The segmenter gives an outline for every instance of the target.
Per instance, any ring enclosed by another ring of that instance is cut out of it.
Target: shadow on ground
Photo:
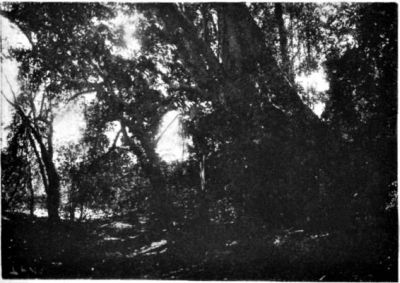
[[[367,231],[352,234],[328,232],[313,233],[294,228],[278,231],[268,231],[261,228],[254,232],[244,227],[221,225],[210,227],[205,231],[200,231],[180,229],[168,236],[163,233],[152,233],[140,224],[132,225],[124,221],[112,220],[99,220],[80,223],[62,222],[56,225],[48,225],[45,218],[30,218],[24,215],[12,214],[2,214],[2,278],[103,278],[182,279],[205,280],[280,280],[343,281],[397,281],[397,237],[370,232],[366,238]]]

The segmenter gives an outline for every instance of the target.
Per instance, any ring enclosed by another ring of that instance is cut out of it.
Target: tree
[[[32,51],[18,52],[17,59],[22,62],[22,69],[27,72],[32,71],[31,80],[40,83],[50,79],[49,88],[58,95],[71,93],[69,98],[74,98],[85,93],[95,91],[100,102],[99,106],[108,115],[104,117],[103,123],[117,121],[121,124],[121,130],[125,142],[137,157],[152,184],[154,204],[158,220],[166,224],[162,218],[169,214],[165,203],[167,199],[165,192],[163,175],[160,168],[160,161],[155,151],[155,135],[162,115],[166,110],[170,99],[164,99],[160,92],[151,85],[156,81],[158,74],[154,62],[146,58],[151,52],[144,53],[135,61],[125,60],[119,56],[112,54],[111,46],[107,45],[107,39],[117,44],[121,37],[99,20],[103,18],[112,16],[111,8],[104,5],[65,5],[60,9],[59,4],[50,5],[46,4],[37,9],[28,4],[14,6],[5,14],[25,30],[33,31],[37,39],[37,43]],[[39,13],[45,18],[42,26],[31,20],[30,12]],[[30,66],[32,59],[36,64],[36,68],[31,71]],[[54,57],[54,50],[59,50],[60,54]],[[75,32],[77,28],[81,28],[80,33]]]
[[[14,101],[7,100],[14,107],[16,114],[20,117],[21,125],[27,132],[25,138],[28,140],[33,151],[39,168],[43,183],[47,196],[47,206],[50,223],[51,222],[60,220],[58,212],[60,195],[59,191],[60,187],[60,183],[59,176],[53,158],[53,124],[54,116],[53,112],[54,102],[54,96],[42,93],[35,93],[26,86],[22,93],[18,96],[13,92]]]
[[[18,115],[15,115],[11,127],[11,131],[9,137],[9,146],[1,152],[2,172],[2,206],[4,211],[22,208],[28,203],[30,215],[33,216],[35,202],[34,198],[33,179],[33,169],[29,161],[33,158],[32,155],[28,137],[29,133],[25,126],[21,121]]]
[[[350,178],[355,183],[360,184],[353,193],[359,195],[357,202],[361,205],[357,213],[365,216],[361,218],[368,218],[372,215],[376,216],[385,214],[386,207],[396,186],[396,127],[395,116],[396,118],[397,68],[394,60],[397,56],[397,24],[393,19],[397,18],[396,7],[391,5],[371,4],[367,5],[357,5],[354,11],[353,21],[356,28],[355,37],[356,45],[348,47],[343,53],[332,48],[327,63],[327,68],[331,83],[330,98],[324,117],[333,129],[343,136],[347,147],[351,149],[350,158],[355,167],[350,170],[360,172]]]
[[[324,127],[319,119],[302,102],[297,93],[297,89],[287,79],[278,66],[269,43],[265,39],[262,31],[257,25],[245,5],[211,5],[208,12],[218,17],[203,16],[196,18],[196,6],[168,4],[169,5],[157,5],[155,9],[164,24],[164,29],[169,39],[176,47],[176,55],[183,63],[184,68],[191,78],[192,89],[180,80],[176,89],[195,105],[190,108],[187,116],[190,120],[188,130],[194,141],[195,150],[206,155],[232,156],[237,162],[238,169],[247,166],[245,160],[250,160],[250,149],[260,142],[265,146],[270,128],[276,137],[280,122],[288,125],[287,130],[283,130],[282,141],[285,137],[293,141],[306,137],[311,143],[320,141],[317,137],[324,131]],[[236,174],[233,169],[223,186],[228,185]],[[225,162],[231,166],[236,163],[226,158]],[[197,160],[202,161],[201,153]],[[209,36],[204,35],[208,30]],[[144,10],[150,6],[143,6]],[[266,117],[273,117],[272,121]],[[251,41],[253,45],[247,45]],[[215,26],[209,29],[204,28]]]
[[[26,82],[23,93],[18,96],[14,93],[14,99],[19,101],[11,102],[30,132],[30,141],[38,162],[47,197],[47,206],[50,222],[59,220],[60,184],[59,176],[53,160],[53,131],[54,109],[60,100],[59,92],[77,89],[75,81],[68,79],[64,89],[60,88],[57,79],[68,73],[75,78],[77,71],[73,62],[69,61],[67,66],[61,64],[60,52],[72,57],[76,54],[62,48],[75,45],[66,37],[70,28],[75,28],[62,23],[74,16],[80,15],[75,20],[83,26],[89,19],[82,12],[91,13],[89,6],[78,9],[72,5],[65,9],[57,9],[58,4],[37,6],[29,4],[24,5],[4,5],[1,14],[6,17],[18,26],[26,36],[32,45],[31,50],[14,50],[14,55],[21,64],[20,78]],[[37,15],[44,20],[37,22],[33,15]],[[51,19],[58,21],[53,25],[49,24]],[[58,35],[53,35],[56,28]],[[46,49],[47,45],[55,48]],[[43,69],[44,65],[51,69]],[[45,61],[45,57],[51,61]],[[51,33],[52,37],[48,37]]]
[[[239,215],[253,214],[267,221],[279,223],[316,218],[323,205],[334,199],[335,189],[343,179],[335,175],[336,157],[344,143],[343,128],[336,132],[334,122],[319,119],[306,104],[302,91],[294,82],[294,76],[303,71],[309,72],[317,68],[323,51],[328,49],[352,27],[355,18],[348,15],[356,7],[351,5],[340,6],[340,13],[331,17],[318,4],[217,4],[203,3],[194,5],[176,4],[126,4],[119,5],[97,4],[42,4],[36,8],[30,4],[15,4],[3,13],[19,26],[31,39],[34,46],[31,51],[19,51],[15,53],[29,81],[37,88],[47,82],[46,89],[59,100],[71,100],[89,92],[95,92],[97,97],[90,114],[96,121],[88,131],[96,132],[89,156],[94,160],[104,152],[106,140],[100,133],[104,132],[108,123],[116,123],[120,128],[122,147],[135,154],[138,163],[151,184],[152,212],[156,221],[166,228],[172,220],[167,175],[155,149],[157,141],[156,135],[163,114],[172,109],[178,109],[182,112],[185,131],[192,139],[190,167],[196,162],[200,174],[193,182],[200,193],[199,210],[200,219],[209,221],[212,200],[229,199]],[[144,17],[147,21],[139,21],[136,37],[142,42],[142,47],[131,59],[119,53],[112,46],[123,47],[124,28],[112,26],[109,21],[119,13]],[[341,191],[331,203],[334,211],[342,196],[349,200],[350,191]],[[39,23],[27,16],[33,13],[45,19]],[[353,108],[349,110],[349,115],[357,116]],[[341,116],[338,123],[348,123]]]

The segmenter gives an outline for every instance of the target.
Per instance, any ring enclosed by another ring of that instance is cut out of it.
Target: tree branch
[[[94,92],[98,91],[97,90],[96,88],[91,88],[93,89],[89,89],[85,90],[75,93],[72,97],[68,98],[67,102],[70,102],[74,100],[78,97],[82,95],[88,94]]]

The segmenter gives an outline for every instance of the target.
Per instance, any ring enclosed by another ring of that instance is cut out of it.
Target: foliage
[[[23,208],[29,203],[29,194],[31,193],[28,188],[32,189],[33,174],[30,162],[29,163],[30,155],[30,149],[26,135],[27,135],[27,129],[17,116],[14,116],[14,118],[9,136],[9,147],[1,151],[1,167],[3,168],[1,176],[2,180],[2,207],[6,210],[17,210]]]
[[[331,83],[330,98],[324,117],[335,130],[342,136],[347,147],[353,152],[348,155],[351,172],[357,171],[357,177],[349,179],[359,186],[354,186],[353,193],[358,196],[356,202],[365,209],[359,208],[358,214],[366,217],[364,209],[383,212],[390,201],[390,196],[396,187],[397,174],[396,155],[396,131],[397,67],[393,60],[397,55],[397,46],[396,23],[388,20],[397,17],[396,10],[392,5],[360,5],[357,10],[357,47],[348,48],[342,55],[333,49],[326,64]],[[366,200],[374,198],[374,202]],[[373,181],[370,180],[371,173]]]

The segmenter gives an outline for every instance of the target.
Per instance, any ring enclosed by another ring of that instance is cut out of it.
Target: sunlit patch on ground
[[[167,250],[166,248],[161,250],[162,251],[156,251],[167,244],[167,240],[164,239],[160,240],[161,241],[151,243],[149,246],[145,246],[138,250],[132,253],[127,255],[128,258],[131,258],[142,254],[151,255],[159,253],[163,253]]]
[[[122,238],[120,238],[107,236],[103,238],[105,239],[103,240],[108,241],[124,241],[124,239]]]
[[[129,229],[133,228],[133,225],[127,223],[119,222],[113,222],[109,224],[105,224],[99,227],[102,228],[106,228],[104,227],[111,228],[112,228],[120,230],[125,229]]]

